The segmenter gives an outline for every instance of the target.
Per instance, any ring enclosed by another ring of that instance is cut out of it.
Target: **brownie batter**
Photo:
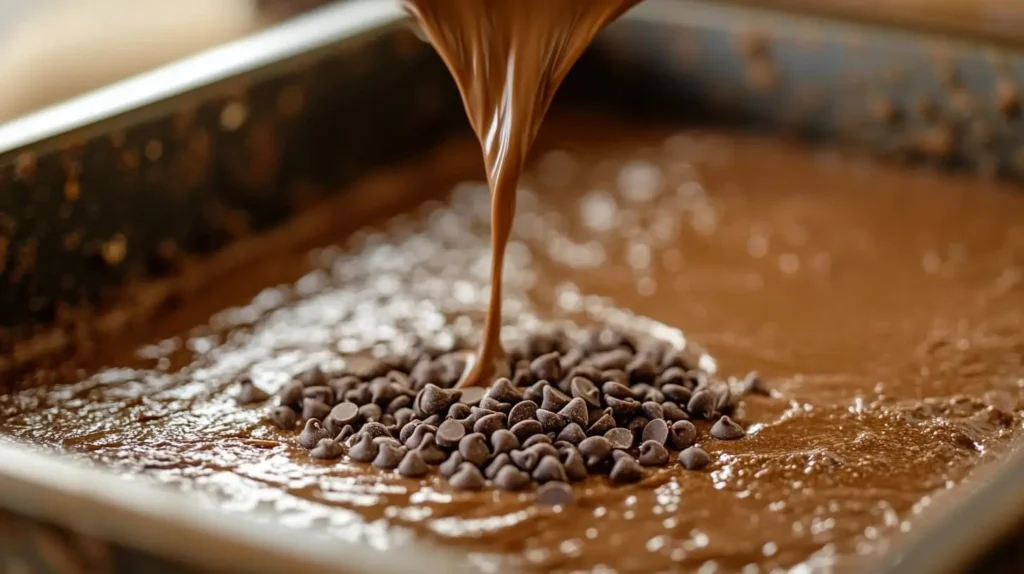
[[[475,568],[500,563],[536,570],[666,571],[675,568],[732,571],[807,566],[843,568],[886,550],[894,535],[913,528],[916,515],[967,478],[979,463],[1001,454],[1020,433],[1024,379],[1024,195],[930,172],[894,168],[828,149],[815,150],[739,133],[645,127],[597,117],[554,118],[546,124],[520,186],[516,223],[508,249],[503,335],[508,342],[557,320],[579,325],[610,324],[668,339],[687,338],[705,345],[724,375],[757,370],[769,381],[773,396],[746,396],[735,416],[749,433],[740,441],[714,441],[699,420],[700,444],[713,459],[703,471],[685,471],[674,460],[634,485],[613,487],[601,476],[576,486],[576,502],[561,509],[538,505],[534,493],[458,492],[436,474],[413,480],[347,460],[320,462],[296,444],[298,431],[280,432],[265,421],[270,404],[239,408],[234,400],[244,375],[270,393],[313,364],[337,370],[366,354],[398,351],[427,341],[442,347],[476,343],[488,304],[490,203],[485,181],[464,159],[478,157],[474,141],[465,140],[440,148],[429,161],[366,180],[352,193],[407,189],[412,197],[433,181],[435,197],[312,253],[312,271],[295,281],[294,255],[279,252],[180,311],[186,315],[215,301],[235,300],[199,327],[151,343],[73,385],[27,391],[0,398],[2,435],[79,458],[129,477],[143,476],[193,493],[226,510],[396,550],[413,534],[462,548]],[[267,286],[247,303],[237,296]]]

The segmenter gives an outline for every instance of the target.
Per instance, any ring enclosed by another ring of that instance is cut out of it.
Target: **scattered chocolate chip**
[[[691,417],[702,418],[711,418],[714,414],[714,408],[716,397],[715,393],[708,389],[695,391],[692,396],[687,405],[687,409]]]
[[[590,436],[602,436],[607,432],[615,427],[616,423],[613,417],[608,414],[604,414],[587,429],[587,434]]]
[[[584,351],[578,347],[573,347],[559,357],[560,368],[562,373],[567,373],[580,364],[585,357]]]
[[[349,391],[354,389],[363,383],[356,377],[350,375],[346,375],[337,379],[332,380],[328,382],[328,386],[332,389],[336,398],[340,399]]]
[[[661,466],[666,464],[669,458],[669,454],[666,448],[660,443],[656,441],[650,440],[645,442],[640,446],[639,453],[639,463],[643,466]]]
[[[674,402],[677,404],[688,404],[693,393],[686,387],[682,385],[673,383],[662,386],[661,389],[667,400]]]
[[[479,490],[483,488],[485,484],[485,480],[479,469],[471,463],[463,462],[458,469],[449,479],[451,486],[459,490]]]
[[[664,418],[669,421],[688,420],[689,416],[680,406],[673,402],[666,401],[662,403]]]
[[[509,430],[501,429],[493,432],[490,437],[491,447],[494,454],[506,453],[520,448],[520,440]]]
[[[373,442],[379,445],[387,445],[392,446],[397,448],[401,447],[404,448],[404,445],[398,440],[390,436],[379,436],[373,438]]]
[[[567,405],[570,400],[566,395],[557,389],[551,386],[545,386],[542,392],[543,398],[540,408],[552,412],[557,412]]]
[[[307,420],[313,419],[322,420],[328,416],[331,410],[331,407],[315,399],[307,398],[303,400],[302,417]]]
[[[453,451],[447,460],[440,464],[439,469],[440,474],[445,478],[449,478],[455,474],[463,463],[464,462],[459,451]]]
[[[665,395],[659,390],[655,388],[649,389],[640,400],[643,402],[652,402],[659,405],[666,400]]]
[[[631,447],[634,441],[634,437],[632,432],[624,428],[618,427],[610,430],[604,435],[614,449],[627,449]]]
[[[495,413],[478,418],[475,423],[473,428],[474,432],[480,433],[486,436],[491,436],[496,430],[506,429],[506,415],[502,413]]]
[[[361,434],[368,435],[373,438],[382,437],[390,437],[391,435],[390,431],[382,424],[378,422],[371,422],[363,425],[360,431]]]
[[[742,427],[728,416],[722,416],[719,420],[715,422],[710,431],[711,436],[720,440],[736,440],[745,436],[745,432]]]
[[[341,428],[335,437],[334,440],[339,443],[344,443],[354,436],[357,433],[352,425],[346,425]]]
[[[417,397],[417,402],[422,413],[427,416],[444,413],[450,408],[450,406],[459,400],[461,396],[461,391],[453,389],[443,389],[433,384],[427,384]]]
[[[368,388],[364,385],[353,389],[345,393],[341,400],[352,402],[360,406],[369,403],[372,397],[372,396]]]
[[[557,413],[570,422],[575,423],[582,427],[588,426],[589,418],[587,404],[582,398],[574,398]]]
[[[291,407],[285,406],[278,406],[271,409],[269,417],[272,422],[279,428],[283,430],[292,430],[297,422],[297,416],[295,412]]]
[[[665,369],[656,380],[656,384],[668,396],[667,391],[665,391],[664,386],[669,385],[673,385],[682,386],[686,378],[685,369],[677,366],[673,366]]]
[[[568,424],[561,430],[557,436],[557,440],[561,441],[565,441],[572,444],[578,444],[586,438],[586,435],[581,426],[574,422]]]
[[[696,442],[697,434],[696,428],[690,421],[677,421],[673,423],[670,429],[667,441],[668,446],[674,449],[684,449],[691,446]]]
[[[240,390],[236,398],[237,404],[242,405],[249,405],[262,402],[269,398],[270,394],[258,387],[247,377],[240,382]]]
[[[478,405],[487,393],[487,389],[480,387],[467,387],[462,389],[462,394],[460,398],[460,404],[468,406]]]
[[[601,391],[597,387],[591,380],[578,376],[572,378],[570,385],[570,392],[572,397],[582,399],[588,406],[597,408],[601,406],[600,395]]]
[[[326,460],[335,459],[339,458],[346,453],[344,445],[329,438],[325,438],[320,440],[314,448],[310,452],[310,456],[314,458]]]
[[[750,394],[766,396],[771,396],[771,392],[770,390],[756,371],[752,371],[746,375],[742,383],[743,394]]]
[[[361,434],[359,439],[349,450],[349,458],[357,462],[370,462],[374,460],[378,454],[379,445],[373,442],[373,437],[366,434]]]
[[[625,399],[620,399],[610,396],[606,396],[606,402],[609,408],[611,408],[615,418],[624,419],[632,416],[638,413],[640,409],[640,403],[631,398]]]
[[[412,478],[425,476],[429,471],[429,466],[418,450],[409,450],[402,459],[397,468],[400,475]]]
[[[711,459],[708,453],[699,447],[692,446],[682,451],[679,456],[679,462],[688,470],[698,470],[708,465]]]
[[[440,425],[443,420],[442,416],[439,414],[435,414],[427,417],[421,421],[425,424],[429,424],[435,426]]]
[[[417,420],[413,420],[402,426],[398,437],[401,442],[405,443],[413,433],[417,427],[423,423]]]
[[[550,482],[568,482],[568,478],[562,465],[557,456],[547,455],[542,458],[538,463],[532,474],[532,478],[539,483],[544,484]]]
[[[538,444],[546,444],[550,445],[554,443],[553,442],[549,435],[543,434],[537,434],[530,437],[522,442],[522,448],[528,448]]]
[[[729,384],[725,383],[716,395],[715,406],[715,411],[719,413],[733,411],[737,402],[737,397],[732,392]]]
[[[624,370],[634,356],[629,350],[619,348],[596,354],[590,357],[587,362],[596,368],[602,371],[615,370]]]
[[[551,352],[542,355],[533,360],[530,365],[531,371],[535,379],[539,380],[558,381],[561,377],[561,373],[560,356],[558,352]]]
[[[531,482],[530,475],[512,465],[503,465],[497,472],[493,479],[495,486],[501,490],[510,492],[524,490]]]
[[[322,369],[318,366],[314,366],[304,371],[296,376],[295,379],[296,380],[305,387],[312,387],[326,385],[327,379]]]
[[[301,382],[293,380],[285,385],[279,393],[278,398],[280,406],[286,406],[301,407],[304,398],[303,393],[304,388]]]
[[[709,384],[706,373],[698,369],[692,369],[687,371],[686,372],[686,377],[684,383],[685,386],[695,392],[697,390],[705,387]]]
[[[463,437],[459,443],[458,449],[464,461],[471,463],[479,467],[483,466],[491,455],[484,435],[479,433],[472,433]]]
[[[617,369],[609,369],[611,370],[602,371],[598,379],[593,380],[601,380],[607,382],[614,382],[624,386],[628,386],[630,381],[628,375],[625,371]]]
[[[643,477],[643,468],[631,457],[621,457],[614,465],[609,475],[612,482],[618,484],[625,484],[637,482]]]
[[[636,441],[640,439],[645,428],[649,421],[649,420],[641,416],[636,416],[628,421],[628,422],[625,426],[631,433]]]
[[[537,411],[536,415],[538,420],[541,424],[544,432],[557,432],[564,428],[569,421],[560,414],[546,410],[542,408]]]
[[[404,427],[418,417],[413,410],[409,408],[401,408],[394,413],[395,423],[397,425],[404,430]]]
[[[669,427],[665,420],[661,419],[653,419],[646,424],[642,432],[642,442],[654,441],[662,445],[666,444],[670,432]]]
[[[536,414],[538,407],[536,403],[530,400],[524,400],[513,407],[508,416],[508,424],[510,427],[524,420],[536,420]]]
[[[298,441],[301,446],[307,449],[313,449],[323,438],[332,438],[326,430],[322,428],[320,420],[315,419],[307,420],[303,430],[299,436]]]
[[[436,443],[436,439],[434,433],[426,433],[423,437],[419,445],[416,449],[425,462],[429,464],[439,464],[446,460],[447,455]]]
[[[426,435],[434,435],[437,433],[438,429],[430,425],[422,424],[416,426],[413,432],[404,440],[400,442],[408,448],[413,449],[418,448]]]
[[[523,450],[510,451],[509,455],[513,463],[520,469],[527,472],[532,472],[539,461],[539,454],[535,451],[527,449]]]
[[[524,399],[539,404],[543,402],[543,389],[551,385],[548,381],[538,381],[526,389],[523,394]]]
[[[612,450],[611,457],[614,464],[623,458],[633,460],[632,455],[628,451],[624,450]]]
[[[521,443],[533,436],[544,432],[541,423],[535,420],[522,420],[511,427],[511,432],[519,439]]]
[[[604,436],[593,436],[585,439],[578,446],[578,450],[583,457],[585,457],[585,462],[588,467],[592,467],[598,465],[608,457],[612,451],[612,445]]]
[[[447,416],[452,419],[461,420],[468,418],[472,413],[472,409],[469,405],[461,403],[455,403],[449,408]],[[470,388],[476,388],[475,386]]]
[[[664,419],[664,410],[660,402],[648,401],[641,404],[641,414],[648,419],[654,420],[657,419]]]
[[[640,354],[638,354],[626,365],[625,370],[629,376],[630,381],[634,383],[641,383],[654,381],[658,374],[658,364],[650,357]]]
[[[480,407],[495,412],[510,413],[513,404],[499,401],[486,395],[480,402]]]
[[[499,402],[514,404],[523,400],[523,396],[516,388],[508,378],[497,378],[485,395]]]
[[[601,389],[606,398],[611,397],[618,399],[631,399],[633,395],[632,393],[632,389],[624,384],[613,381],[608,381],[603,384]]]
[[[471,407],[471,415],[475,420],[482,417],[497,413],[500,411],[497,411],[481,407]]]
[[[574,448],[561,452],[561,459],[566,475],[570,481],[579,481],[583,480],[587,477],[588,473],[583,456]]]
[[[378,444],[378,453],[372,463],[375,467],[387,470],[393,469],[397,467],[403,459],[407,453],[404,447],[388,443]]]
[[[484,476],[490,480],[494,480],[503,466],[512,464],[510,456],[506,453],[501,453],[494,457],[484,470]]]
[[[406,395],[400,395],[389,401],[385,408],[385,413],[396,414],[399,410],[407,409],[411,411],[412,410],[407,408],[412,404],[412,398]]]
[[[373,380],[369,385],[369,389],[371,393],[371,402],[382,407],[387,405],[393,399],[398,395],[394,388],[390,379],[386,377],[380,377]]]
[[[373,403],[369,403],[359,407],[358,412],[361,419],[367,422],[379,422],[383,414],[382,408],[378,405]]]
[[[444,448],[456,448],[467,433],[465,428],[458,420],[445,420],[437,429],[435,439],[438,445]]]

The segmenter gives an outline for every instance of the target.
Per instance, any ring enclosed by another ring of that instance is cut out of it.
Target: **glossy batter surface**
[[[834,152],[730,133],[649,128],[593,118],[552,121],[524,178],[506,271],[506,337],[512,338],[552,319],[614,323],[671,338],[685,336],[706,346],[724,375],[760,370],[774,390],[774,397],[746,397],[737,414],[750,435],[734,443],[712,440],[702,425],[700,443],[714,460],[703,472],[683,472],[676,463],[650,472],[638,486],[614,487],[594,477],[578,489],[578,504],[561,510],[536,506],[531,494],[453,492],[442,479],[408,480],[351,462],[319,462],[264,420],[266,407],[238,408],[233,399],[241,374],[271,392],[312,363],[338,369],[352,356],[389,346],[398,351],[422,338],[443,345],[475,341],[487,301],[489,204],[486,186],[478,180],[436,190],[438,197],[314,253],[313,271],[288,286],[270,286],[298,270],[293,258],[238,276],[238,294],[253,289],[252,276],[266,281],[267,288],[250,301],[221,311],[188,334],[147,345],[122,363],[146,368],[109,368],[71,385],[0,398],[2,434],[91,461],[131,478],[141,475],[185,489],[227,510],[396,549],[413,534],[468,548],[474,565],[507,561],[528,569],[658,571],[680,568],[763,571],[800,564],[840,568],[885,548],[887,537],[908,528],[937,492],[957,486],[985,456],[1004,451],[1020,432],[1024,378],[1024,196],[1014,190],[890,167]],[[413,189],[436,180],[410,172],[392,180]],[[474,153],[466,140],[441,153]]]

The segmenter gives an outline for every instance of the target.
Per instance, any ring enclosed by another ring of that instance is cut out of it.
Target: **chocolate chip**
[[[524,490],[531,482],[530,475],[510,464],[501,467],[492,479],[496,487],[501,490],[510,492]]]
[[[317,459],[327,460],[340,458],[345,452],[345,447],[333,439],[325,438],[320,440],[314,448],[310,452],[310,456]]]
[[[293,380],[284,386],[279,393],[278,398],[279,405],[286,406],[301,407],[304,398],[303,393],[304,388],[300,382]]]
[[[641,412],[643,416],[651,420],[660,419],[664,419],[664,411],[662,405],[658,402],[648,401],[641,404]]]
[[[632,390],[627,386],[621,383],[613,381],[608,381],[602,385],[601,389],[606,398],[611,397],[618,399],[632,399]]]
[[[518,438],[521,443],[533,436],[544,432],[541,423],[535,420],[522,420],[511,427],[511,432]]]
[[[387,405],[393,399],[398,396],[393,387],[391,380],[385,377],[379,377],[370,382],[369,387],[371,394],[371,402],[382,407]]]
[[[655,388],[650,388],[644,395],[641,400],[643,402],[652,402],[659,405],[666,400],[665,395],[659,390]]]
[[[487,461],[490,456],[490,452],[484,435],[479,433],[473,433],[463,437],[459,444],[458,449],[464,461],[471,463],[481,468]]]
[[[427,463],[423,458],[421,453],[416,450],[409,450],[402,459],[397,468],[400,475],[412,478],[425,476],[429,471],[429,467]]]
[[[626,459],[633,460],[632,455],[628,451],[624,450],[612,450],[611,456],[613,463],[617,463],[621,459]]]
[[[562,373],[568,373],[574,368],[581,364],[586,355],[580,347],[573,347],[559,357],[560,368]]]
[[[378,444],[378,453],[372,463],[375,467],[387,470],[393,469],[397,467],[403,459],[407,453],[406,448],[388,443],[384,444]]]
[[[591,436],[579,443],[578,450],[585,459],[585,462],[588,467],[592,467],[598,465],[609,456],[612,451],[612,445],[607,439],[602,436]]]
[[[424,424],[420,421],[416,420],[412,420],[403,426],[402,426],[398,437],[401,442],[405,443],[419,425]]]
[[[258,387],[247,377],[240,382],[240,390],[236,398],[237,405],[249,405],[262,402],[269,398],[270,394]]]
[[[436,439],[434,433],[426,433],[423,437],[419,445],[416,449],[425,462],[429,464],[439,464],[446,460],[447,455],[436,443]]]
[[[682,451],[679,456],[679,462],[688,470],[697,470],[701,469],[709,464],[711,459],[708,453],[699,447],[692,446]]]
[[[358,405],[361,405],[369,403],[372,396],[368,388],[364,385],[346,392],[342,398],[342,400],[354,403]]]
[[[543,389],[551,385],[548,381],[538,381],[529,387],[523,392],[524,400],[532,401],[537,404],[543,403]]]
[[[496,430],[506,429],[506,415],[502,413],[494,413],[477,419],[473,428],[474,432],[481,433],[486,436],[491,436]]]
[[[455,403],[449,408],[447,416],[452,419],[461,420],[468,418],[472,414],[472,410],[469,405],[461,403]],[[476,388],[475,386],[470,388]]]
[[[435,435],[438,430],[430,425],[422,424],[421,425],[417,425],[413,432],[405,440],[401,441],[407,448],[412,449],[418,448],[426,435]]]
[[[622,457],[614,465],[609,475],[612,482],[618,484],[625,484],[637,482],[643,477],[643,468],[631,457]]]
[[[639,440],[641,437],[644,429],[649,421],[640,415],[629,420],[625,427],[630,431],[634,438],[634,440]]]
[[[522,394],[518,391],[509,379],[505,378],[497,378],[487,392],[487,396],[499,402],[514,404],[520,402],[523,398]]]
[[[570,399],[563,393],[557,389],[551,386],[545,386],[542,392],[543,398],[540,408],[552,412],[557,412],[568,404]]]
[[[625,370],[629,376],[631,382],[636,383],[649,382],[654,381],[658,374],[659,369],[658,364],[649,357],[644,355],[638,354],[626,365]]]
[[[707,374],[698,369],[687,370],[684,385],[694,391],[707,386],[708,382]]]
[[[399,448],[399,447],[404,448],[401,442],[394,438],[390,436],[379,436],[373,438],[373,442],[379,445],[387,445]]]
[[[510,451],[509,455],[513,463],[520,469],[527,472],[532,472],[539,461],[539,454],[535,451],[528,449],[523,450]]]
[[[499,401],[486,395],[480,402],[480,407],[496,412],[509,413],[513,405],[509,403]]]
[[[671,421],[688,420],[689,416],[680,406],[673,402],[666,401],[661,404],[665,419]]]
[[[661,391],[665,395],[666,399],[676,403],[685,405],[690,401],[692,394],[690,390],[684,386],[675,383],[662,386]]]
[[[572,481],[580,481],[585,479],[588,474],[583,456],[574,447],[560,453],[564,469],[567,477]]]
[[[639,463],[643,466],[663,466],[668,462],[669,454],[666,448],[660,443],[656,441],[650,440],[641,444],[639,451]]]
[[[579,425],[583,427],[587,426],[589,419],[587,404],[582,398],[573,398],[568,404],[561,409],[558,413],[568,421]]]
[[[269,417],[272,422],[279,428],[283,430],[292,430],[297,422],[297,416],[295,412],[291,407],[285,406],[278,406],[271,409]]]
[[[405,409],[412,411],[408,408],[412,403],[412,398],[406,395],[400,395],[389,401],[384,410],[386,413],[395,414],[399,411]]]
[[[307,449],[313,449],[323,438],[332,438],[326,430],[322,428],[321,422],[315,418],[307,420],[303,430],[299,435],[298,442],[301,446]]]
[[[487,393],[486,389],[482,387],[468,387],[462,389],[462,394],[460,398],[460,404],[467,406],[471,406],[478,405]]]
[[[682,386],[686,378],[685,369],[677,366],[666,368],[656,380],[656,385],[668,396],[667,391],[665,391],[664,386],[669,385],[673,385]]]
[[[357,462],[370,462],[374,460],[378,454],[379,449],[379,445],[373,442],[373,437],[366,434],[361,434],[359,440],[349,450],[349,458]]]
[[[315,399],[307,398],[303,400],[302,417],[307,420],[313,419],[322,420],[328,416],[331,410],[331,407]]]
[[[531,362],[530,368],[533,375],[537,380],[545,380],[553,382],[561,379],[561,373],[560,356],[558,352],[551,352],[538,357]]]
[[[763,381],[756,371],[752,371],[746,375],[742,383],[743,394],[750,394],[766,396],[771,396],[771,391]]]
[[[592,382],[607,380],[602,378],[602,371],[590,365],[584,363],[575,367],[568,373],[567,377],[570,382],[570,388],[571,386],[571,380],[576,377],[580,377],[588,380]]]
[[[735,409],[738,399],[732,392],[729,385],[725,384],[716,395],[715,406],[715,411],[719,413],[727,412],[731,412]]]
[[[631,417],[639,412],[640,408],[640,403],[631,398],[625,399],[620,399],[610,396],[606,396],[606,402],[609,408],[611,408],[615,418],[620,419]]]
[[[529,368],[529,360],[520,360],[515,364],[513,371],[514,374],[512,380],[513,385],[518,388],[527,387],[535,383],[532,373]]]
[[[667,441],[668,446],[674,449],[684,449],[693,445],[696,441],[697,435],[697,431],[694,425],[690,421],[677,421],[673,423],[670,429]]]
[[[490,441],[493,454],[505,453],[520,448],[520,442],[516,436],[510,430],[501,429],[493,432],[490,437]]]
[[[602,372],[597,380],[601,380],[607,382],[614,382],[628,387],[629,383],[629,376],[624,370],[612,369]]]
[[[586,435],[581,426],[574,422],[569,424],[562,429],[557,436],[557,440],[561,441],[565,441],[572,444],[578,444],[586,438]]]
[[[662,419],[653,419],[646,424],[642,432],[642,442],[654,441],[661,445],[665,444],[670,433],[668,424]]]
[[[395,423],[397,425],[404,430],[404,427],[418,417],[413,410],[409,408],[401,408],[394,413]]]
[[[600,391],[592,381],[583,377],[576,376],[572,378],[570,385],[570,392],[572,397],[582,399],[585,403],[591,407],[600,407]]]
[[[728,416],[722,416],[712,427],[710,431],[711,436],[720,440],[736,440],[745,436],[745,432],[742,427]]]
[[[359,407],[358,412],[361,419],[367,422],[379,422],[383,413],[382,408],[378,405],[373,403],[369,403]]]
[[[455,488],[459,490],[481,490],[485,485],[485,480],[479,469],[475,466],[467,462],[463,462],[458,469],[449,479],[449,483]]]
[[[343,443],[343,444],[356,434],[355,428],[351,425],[346,425],[341,428],[335,437],[334,440],[339,443]]]
[[[426,355],[419,359],[410,371],[409,375],[412,382],[413,388],[420,389],[424,388],[428,384],[436,384],[440,382],[439,369],[433,362],[430,357]]]
[[[552,481],[544,484],[537,489],[536,498],[537,503],[548,506],[566,506],[572,504],[574,500],[574,494],[571,486],[564,482]]]
[[[371,422],[363,425],[360,431],[361,434],[368,435],[373,438],[382,437],[390,437],[391,435],[389,429],[379,422]]]
[[[604,414],[587,429],[587,434],[591,436],[602,436],[616,426],[616,422],[612,416],[608,414]]]
[[[356,388],[363,383],[356,377],[350,375],[346,375],[337,379],[332,380],[328,382],[328,386],[332,389],[337,400],[344,397],[345,393]]]
[[[456,448],[467,433],[465,428],[458,420],[446,420],[437,428],[435,440],[439,446],[446,448]]]
[[[459,451],[453,451],[447,460],[440,464],[439,469],[440,474],[445,478],[449,478],[455,474],[463,463],[464,462]]]
[[[532,473],[532,478],[540,484],[551,482],[568,482],[568,478],[562,465],[557,456],[547,455],[540,460]]]
[[[484,470],[484,476],[490,480],[494,480],[499,472],[504,466],[512,464],[510,456],[506,453],[502,453],[495,456],[486,466]]]
[[[595,354],[588,359],[588,363],[601,371],[616,370],[624,370],[634,356],[631,352],[625,349],[621,348]]]
[[[500,411],[497,411],[481,407],[471,407],[471,415],[475,421],[479,418],[493,414],[496,414]]]
[[[314,366],[304,371],[296,376],[295,379],[296,380],[305,387],[310,387],[326,385],[327,379],[324,373],[319,366]]]
[[[522,442],[522,448],[529,448],[535,445],[540,444],[546,444],[550,445],[554,443],[553,442],[549,435],[543,434],[537,434],[530,437]]]
[[[450,406],[459,400],[461,396],[461,391],[453,389],[443,389],[433,384],[427,384],[417,397],[417,402],[419,409],[425,416],[446,413]]]
[[[548,455],[557,457],[559,454],[558,449],[553,446],[550,442],[545,443],[537,443],[527,446],[525,446],[523,450],[528,450],[537,454],[538,460]]]
[[[569,421],[564,417],[557,413],[546,410],[542,408],[537,411],[536,415],[538,420],[541,424],[544,432],[557,432],[564,428]]]
[[[711,418],[714,414],[714,408],[716,397],[715,393],[708,389],[699,390],[693,394],[687,405],[687,409],[691,417],[702,418]]]
[[[613,448],[622,449],[627,449],[631,447],[634,441],[633,433],[627,429],[619,427],[611,429],[604,435]]]
[[[427,417],[421,421],[425,424],[429,424],[435,426],[440,425],[443,420],[442,416],[439,414],[435,414]]]
[[[524,420],[536,420],[536,414],[538,407],[536,403],[530,400],[524,400],[513,407],[508,416],[508,424],[510,427]]]

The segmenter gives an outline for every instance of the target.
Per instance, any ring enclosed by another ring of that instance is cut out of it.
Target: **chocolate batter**
[[[477,0],[405,0],[404,5],[418,20],[451,72],[459,88],[471,125],[481,144],[492,198],[491,265],[490,303],[484,327],[484,335],[472,370],[459,386],[488,385],[497,369],[505,368],[500,338],[503,262],[516,208],[516,192],[521,170],[552,99],[568,72],[600,30],[640,0],[515,0],[484,2]]]
[[[555,115],[546,123],[520,187],[516,222],[509,245],[503,334],[509,342],[556,319],[586,324],[612,322],[663,338],[687,337],[706,346],[724,374],[759,370],[775,390],[773,397],[747,397],[737,417],[748,430],[747,438],[729,442],[710,439],[705,423],[697,425],[712,462],[704,471],[684,471],[674,462],[635,485],[612,487],[601,477],[577,487],[577,503],[558,511],[535,503],[533,493],[454,492],[443,478],[405,479],[354,462],[318,462],[295,443],[299,431],[280,432],[266,422],[267,406],[236,407],[237,382],[244,374],[269,393],[315,363],[333,370],[363,354],[398,350],[425,340],[440,345],[475,344],[488,303],[490,204],[482,174],[465,166],[479,157],[475,141],[453,142],[423,162],[365,180],[349,195],[431,191],[435,198],[393,213],[386,221],[328,240],[312,257],[313,270],[296,282],[296,256],[282,249],[167,319],[220,309],[204,325],[155,341],[73,385],[22,392],[0,398],[0,432],[5,436],[77,457],[128,477],[144,476],[190,492],[225,510],[398,550],[411,534],[465,549],[473,566],[507,562],[532,570],[613,569],[627,571],[808,567],[848,568],[886,549],[895,534],[914,528],[916,515],[1020,437],[1024,391],[1024,195],[971,180],[885,166],[835,151],[809,149],[736,133],[637,126],[594,116],[571,118]]]

